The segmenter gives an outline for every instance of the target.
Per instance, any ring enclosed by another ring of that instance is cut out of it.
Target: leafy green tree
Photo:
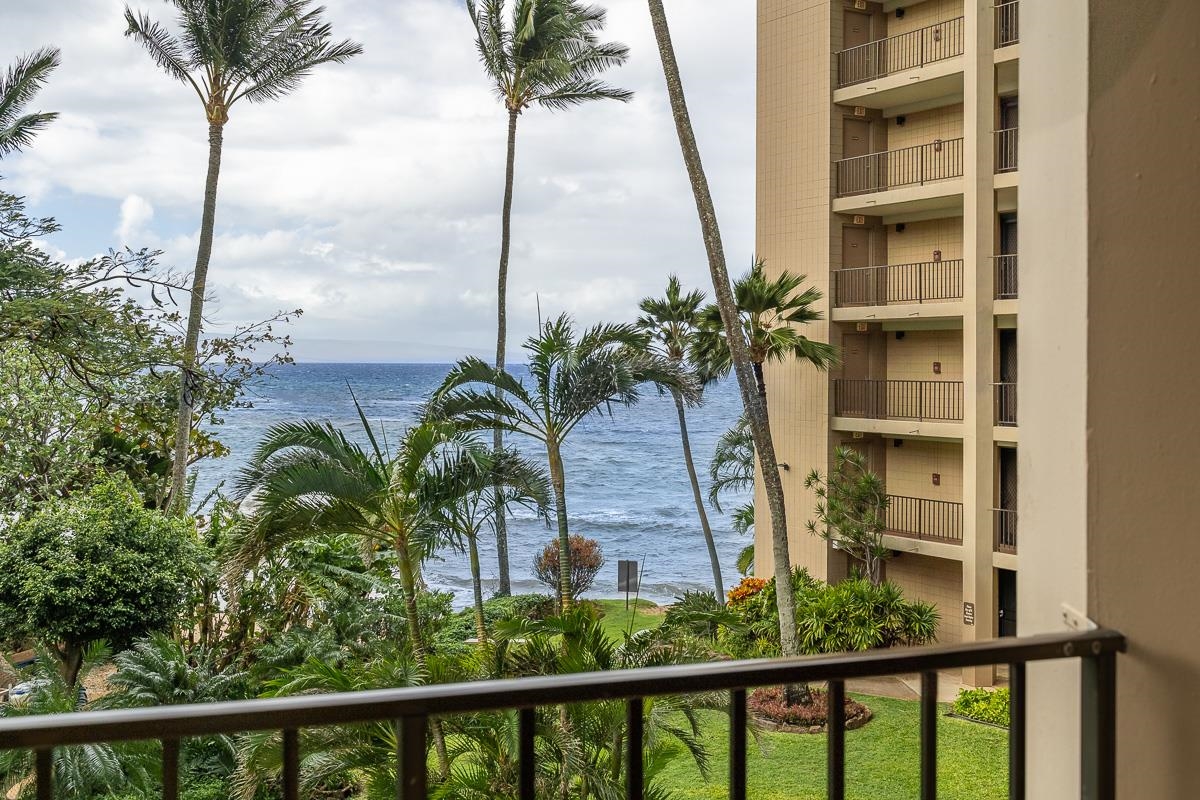
[[[719,500],[723,494],[752,492],[754,488],[756,462],[753,438],[748,419],[744,413],[734,426],[721,435],[714,449],[709,466],[710,488],[707,497],[717,511],[723,511]],[[754,506],[751,500],[732,508],[733,529],[742,534],[752,534],[754,525]],[[745,575],[754,568],[754,543],[740,550],[737,560],[737,568]]]
[[[662,0],[648,0],[648,10],[662,65],[666,87],[683,159],[692,189],[710,270],[715,302],[725,334],[731,368],[735,375],[761,467],[761,475],[770,517],[774,573],[781,582],[786,582],[791,572],[784,492],[768,418],[766,402],[757,388],[749,346],[742,328],[726,262],[717,216],[687,107],[686,100],[665,11]],[[798,655],[800,651],[794,635],[795,608],[785,592],[780,598],[779,615],[784,655]]]
[[[599,542],[574,533],[570,538],[572,574],[569,579],[575,601],[591,588],[597,575],[603,566],[605,560]],[[533,573],[538,580],[556,592],[561,585],[560,572],[562,562],[559,551],[559,542],[556,537],[544,549],[533,557]]]
[[[60,51],[55,48],[43,48],[21,57],[0,78],[0,158],[20,150],[31,143],[36,134],[57,118],[57,112],[38,112],[22,113],[24,109],[42,87],[51,72],[60,65]]]
[[[646,297],[638,304],[642,314],[637,324],[650,335],[650,347],[659,355],[689,369],[693,369],[690,359],[694,352],[699,328],[701,309],[705,295],[699,290],[683,293],[678,276],[670,275],[664,297]],[[723,603],[725,591],[717,549],[705,507],[691,448],[686,416],[686,405],[682,396],[676,390],[670,390],[676,407],[685,464],[692,490],[694,502],[709,555],[717,603]]]
[[[141,500],[126,479],[98,482],[88,493],[50,502],[33,515],[9,526],[0,542],[0,626],[10,635],[35,637],[55,650],[67,685],[74,686],[89,644],[103,640],[120,646],[151,632],[169,629],[180,609],[197,552],[193,524],[187,519],[170,519],[144,508]]]
[[[646,335],[630,325],[598,325],[577,334],[570,318],[566,314],[545,323],[539,335],[526,340],[532,386],[528,386],[505,370],[494,368],[476,357],[458,361],[436,392],[430,406],[430,414],[476,430],[492,429],[498,423],[507,431],[527,436],[544,445],[554,497],[559,544],[560,570],[559,601],[563,610],[569,610],[573,601],[565,469],[561,448],[572,432],[586,417],[611,411],[614,405],[632,406],[640,400],[639,385],[650,382],[676,387],[690,403],[699,395],[693,378],[677,365],[645,351]]]
[[[193,423],[193,408],[201,383],[196,371],[214,229],[224,130],[232,107],[240,101],[255,103],[279,99],[297,89],[314,68],[329,63],[343,63],[362,52],[361,46],[349,40],[332,42],[330,25],[321,20],[323,8],[312,8],[311,0],[171,0],[181,32],[177,36],[161,24],[126,7],[127,35],[142,45],[161,70],[192,89],[203,106],[208,128],[209,154],[198,249],[192,278],[190,304],[182,349],[182,389],[179,394],[172,468],[173,505],[180,511]]]
[[[149,789],[153,782],[148,766],[151,762],[144,747],[99,743],[54,748],[52,758],[52,781],[53,797],[59,800],[104,796],[130,790]],[[34,685],[33,691],[20,700],[0,705],[0,717],[11,718],[45,714],[60,714],[87,710],[92,707],[81,689],[65,679],[61,671],[51,666],[56,659],[50,652],[44,650],[34,666],[20,674],[20,678]],[[0,750],[0,784],[7,799],[30,800],[37,796],[35,751],[26,749]],[[104,643],[97,641],[89,644],[82,653],[79,674],[80,681],[108,661],[110,653]]]
[[[624,45],[599,41],[606,14],[601,8],[572,0],[514,0],[509,10],[505,0],[467,0],[467,9],[476,31],[476,45],[481,63],[508,115],[507,157],[501,219],[502,230],[498,274],[498,300],[496,370],[505,369],[507,337],[507,289],[515,167],[517,124],[521,113],[533,105],[561,112],[595,100],[608,99],[628,102],[633,93],[599,81],[598,75],[627,61],[629,51]],[[500,516],[496,529],[501,596],[511,592],[506,524]],[[503,430],[494,430],[494,445],[497,452],[502,448]],[[510,21],[504,20],[508,9]]]
[[[861,565],[863,575],[876,587],[882,582],[882,564],[892,552],[882,543],[889,500],[883,480],[869,469],[866,455],[852,448],[836,447],[834,453],[833,469],[826,475],[815,469],[806,476],[804,486],[814,491],[818,501],[815,510],[816,520],[807,521],[808,532],[827,541]]]

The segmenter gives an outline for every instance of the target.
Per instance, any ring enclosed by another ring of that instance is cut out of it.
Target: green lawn
[[[624,633],[630,630],[630,623],[632,618],[633,631],[655,628],[661,624],[663,617],[661,610],[654,614],[646,614],[644,609],[659,609],[654,603],[644,599],[637,602],[636,609],[631,597],[629,610],[626,612],[624,599],[606,599],[590,601],[598,606],[603,613],[601,623],[610,637],[617,642],[622,642]]]
[[[870,707],[875,716],[864,728],[846,733],[847,797],[862,800],[905,800],[919,795],[919,704],[914,701],[855,696]],[[1007,797],[1007,731],[940,716],[938,720],[939,798],[946,800],[989,800]],[[748,795],[760,800],[819,800],[825,797],[826,735],[762,733],[757,745],[751,740],[748,758]],[[728,719],[718,712],[704,712],[704,736],[710,752],[710,777],[705,782],[690,755],[680,747],[656,774],[657,783],[681,800],[727,798]]]

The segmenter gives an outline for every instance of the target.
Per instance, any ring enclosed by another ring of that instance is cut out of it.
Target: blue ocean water
[[[668,601],[686,589],[711,589],[711,570],[684,465],[675,408],[671,399],[647,387],[638,406],[614,408],[612,416],[593,416],[576,428],[564,451],[570,530],[598,540],[607,559],[591,596],[616,596],[617,560],[630,559],[644,562],[642,596],[659,602]],[[417,415],[422,404],[447,373],[449,364],[330,364],[306,363],[280,367],[251,388],[252,408],[229,411],[218,435],[231,449],[229,457],[200,464],[197,497],[236,475],[267,428],[279,422],[306,419],[328,420],[359,440],[361,429],[349,392],[352,388],[369,419],[394,442]],[[737,420],[741,409],[736,385],[728,380],[707,390],[703,406],[689,410],[689,431],[703,490],[707,493],[707,465],[717,438]],[[542,591],[532,573],[532,559],[555,534],[529,512],[520,511],[508,521],[513,592]],[[470,601],[469,570],[465,554],[450,551],[425,565],[425,578],[431,587],[455,592],[455,605],[464,606]],[[750,541],[731,530],[728,516],[709,509],[727,589],[737,581],[735,554]],[[480,541],[486,594],[495,589],[497,573],[494,541]],[[545,458],[537,443],[511,436],[510,443],[532,457]]]

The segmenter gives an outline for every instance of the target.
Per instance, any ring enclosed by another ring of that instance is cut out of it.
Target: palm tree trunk
[[[477,541],[477,533],[471,532],[467,534],[471,574],[473,587],[475,618],[478,639],[481,644],[486,641],[486,631],[483,604],[480,563]]]
[[[508,267],[511,241],[511,217],[514,183],[516,135],[519,110],[509,110],[505,185],[502,209],[502,237],[498,276],[498,303],[496,365],[497,370],[505,369],[507,328],[507,315],[506,306]],[[498,596],[507,596],[511,594],[511,586],[506,518],[499,513],[495,526],[499,572]],[[493,430],[494,449],[498,456],[503,447],[503,431],[499,426]],[[502,489],[498,484],[494,488],[498,508]]]
[[[179,399],[174,443],[170,492],[168,503],[170,509],[178,514],[184,511],[184,491],[186,480],[193,409],[199,387],[199,381],[195,369],[200,331],[202,327],[207,278],[214,234],[217,193],[223,142],[223,123],[209,122],[209,155],[199,241],[192,282],[189,310],[182,355]]]
[[[420,627],[416,600],[417,574],[406,544],[397,540],[396,547],[408,632],[414,661],[421,672],[427,676],[426,646]],[[437,756],[440,775],[443,781],[449,776],[449,761],[444,734],[440,721],[436,718],[429,718],[430,728]]]
[[[552,439],[547,442],[547,448],[551,482],[555,500],[559,548],[559,592],[560,608],[564,613],[570,610],[573,604],[571,580],[571,560],[569,532],[565,492],[565,476],[558,443]]]
[[[716,303],[720,311],[729,347],[733,367],[750,424],[770,513],[775,578],[779,589],[776,593],[780,622],[781,649],[785,656],[800,655],[796,629],[794,596],[785,587],[790,587],[791,569],[783,490],[765,405],[758,391],[732,291],[716,214],[691,123],[662,0],[647,0],[682,153],[693,191],[712,278]]]
[[[67,687],[75,688],[83,664],[84,656],[84,647],[80,642],[68,641],[57,650],[61,660],[61,673]]]
[[[753,372],[758,393],[761,400],[764,413],[768,413],[767,392],[762,362],[753,361],[752,366]]]
[[[716,545],[704,505],[702,494],[690,446],[690,441],[686,421],[686,412],[682,397],[676,390],[672,390],[677,412],[684,456],[696,507],[708,550],[712,569],[717,602],[724,605],[724,595],[723,582]]]

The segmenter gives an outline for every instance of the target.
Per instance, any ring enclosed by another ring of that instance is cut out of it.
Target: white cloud
[[[506,119],[478,65],[469,22],[459,0],[325,0],[335,35],[361,40],[367,52],[349,64],[319,69],[298,92],[273,104],[236,106],[226,132],[210,284],[214,317],[229,325],[301,305],[306,313],[293,332],[302,356],[306,337],[345,341],[347,358],[354,358],[354,342],[403,341],[442,354],[447,344],[483,347],[492,341]],[[637,93],[631,104],[596,103],[565,114],[533,109],[520,118],[510,286],[510,341],[520,342],[534,329],[538,295],[545,315],[569,310],[584,323],[631,318],[641,295],[661,292],[669,271],[702,288],[708,284],[705,258],[643,0],[609,0],[608,36],[631,46],[631,62],[607,77]],[[186,269],[193,262],[207,156],[206,123],[191,89],[164,76],[123,32],[122,0],[74,0],[70,3],[20,3],[4,11],[7,41],[61,46],[64,62],[36,103],[63,114],[26,154],[4,161],[7,186],[36,200],[80,196],[121,216],[116,236],[134,246],[161,247],[169,264]],[[754,2],[707,3],[678,1],[670,6],[678,55],[732,263],[746,262],[753,246]],[[131,3],[166,21],[170,5],[138,0]],[[83,256],[113,243],[89,241],[69,248]],[[17,54],[5,49],[0,64]]]

